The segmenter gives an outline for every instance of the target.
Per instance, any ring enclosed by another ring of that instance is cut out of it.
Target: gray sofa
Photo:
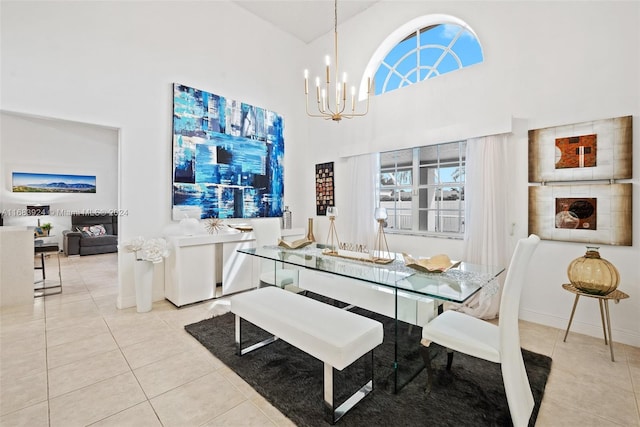
[[[118,252],[118,228],[117,215],[72,215],[72,229],[63,231],[63,248],[65,255],[88,255]],[[85,227],[90,227],[102,224],[106,232],[104,235],[96,236],[90,236],[82,231]]]

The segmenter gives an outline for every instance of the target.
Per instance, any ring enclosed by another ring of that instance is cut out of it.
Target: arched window
[[[483,61],[482,48],[473,30],[464,22],[454,17],[445,15],[428,15],[413,20],[396,30],[381,44],[372,57],[366,69],[365,76],[375,76],[375,96],[475,64]]]

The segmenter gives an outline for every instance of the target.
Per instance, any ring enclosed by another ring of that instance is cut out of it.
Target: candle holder
[[[338,249],[340,246],[340,242],[337,233],[335,225],[335,220],[338,214],[338,210],[335,206],[331,206],[327,208],[327,215],[330,221],[329,232],[327,238],[326,244],[330,250],[326,254],[334,255],[338,253]]]
[[[373,256],[373,261],[377,263],[385,261],[390,261],[393,259],[388,247],[386,236],[384,232],[384,224],[388,217],[387,213],[386,208],[376,208],[375,213],[375,218],[378,223],[378,228],[377,235],[374,247]]]

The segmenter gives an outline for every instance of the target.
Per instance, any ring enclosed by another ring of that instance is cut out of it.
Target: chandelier
[[[373,88],[371,78],[367,77],[367,91],[366,108],[364,112],[356,112],[356,91],[355,86],[351,86],[350,103],[350,110],[345,111],[348,103],[347,98],[347,75],[344,71],[342,77],[342,83],[338,79],[338,44],[337,21],[337,0],[334,1],[334,51],[335,55],[334,62],[334,77],[335,81],[332,88],[330,67],[331,65],[331,59],[328,54],[325,59],[326,67],[326,83],[325,87],[321,88],[320,77],[316,77],[316,93],[318,113],[313,114],[309,112],[308,98],[309,98],[308,70],[304,70],[306,111],[308,116],[329,119],[338,122],[344,118],[351,118],[366,115],[368,112],[370,95]]]

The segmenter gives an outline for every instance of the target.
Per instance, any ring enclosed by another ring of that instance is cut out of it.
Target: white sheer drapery
[[[348,181],[347,196],[344,208],[338,206],[339,212],[337,226],[341,242],[346,242],[360,244],[365,244],[371,249],[375,234],[375,225],[374,212],[376,207],[375,194],[378,172],[376,154],[367,154],[363,155],[347,157],[345,168],[348,172]]]
[[[507,266],[509,261],[508,251],[508,216],[507,211],[508,175],[506,166],[508,162],[507,153],[508,135],[500,134],[467,140],[466,156],[465,207],[465,249],[464,260],[476,264]],[[501,274],[499,286],[488,285],[457,310],[485,319],[492,319],[498,316],[502,284],[505,274]]]

